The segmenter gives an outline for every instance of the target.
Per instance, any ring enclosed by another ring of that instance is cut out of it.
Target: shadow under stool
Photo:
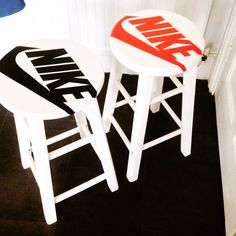
[[[186,18],[178,14],[172,12],[157,10],[145,10],[137,12],[131,13],[125,16],[117,22],[113,28],[110,38],[110,44],[112,52],[114,55],[103,113],[103,119],[105,127],[105,131],[109,132],[111,123],[119,134],[129,150],[129,154],[127,172],[127,177],[130,182],[137,180],[141,161],[142,151],[176,136],[181,134],[181,151],[185,157],[191,154],[192,127],[193,119],[195,90],[197,67],[202,57],[204,46],[204,40],[201,34],[192,22]],[[161,104],[164,107],[177,124],[179,128],[176,130],[147,143],[144,142],[149,110],[150,107],[152,112],[158,112]],[[129,140],[114,115],[115,109],[127,104],[134,110],[134,115],[132,127],[131,140]],[[122,74],[125,68],[131,70],[139,75],[136,95],[131,97],[121,82]],[[182,110],[181,119],[178,117],[165,100],[177,94],[182,93]],[[162,93],[163,77],[168,77],[173,81],[175,88],[169,91]],[[116,100],[120,91],[124,99],[120,101]],[[179,82],[178,76],[183,76],[183,83]]]
[[[45,218],[47,223],[51,224],[57,221],[56,208],[57,203],[82,191],[104,180],[106,180],[111,191],[118,190],[118,184],[106,136],[104,130],[100,112],[96,97],[99,93],[102,87],[104,80],[104,73],[95,55],[80,44],[65,40],[49,39],[51,40],[41,40],[25,43],[18,46],[13,49],[0,60],[0,100],[1,104],[14,114],[21,159],[22,164],[24,168],[31,168],[39,188]],[[54,196],[50,166],[50,161],[76,149],[77,149],[87,144],[91,144],[101,162],[104,172],[96,177],[69,190],[56,196]],[[72,129],[50,138],[46,140],[44,121],[63,118],[74,114],[77,126]],[[60,141],[77,133],[81,134],[79,139],[50,152],[48,150],[48,145]]]

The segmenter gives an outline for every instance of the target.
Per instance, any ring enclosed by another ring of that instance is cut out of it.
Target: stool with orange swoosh
[[[113,28],[110,38],[110,45],[114,56],[104,108],[103,117],[106,133],[110,130],[111,123],[114,126],[129,150],[129,156],[127,172],[127,177],[130,182],[137,180],[141,161],[142,151],[178,135],[181,135],[181,151],[185,157],[191,154],[192,132],[196,77],[197,67],[202,57],[204,46],[204,40],[201,34],[192,22],[186,18],[178,14],[172,12],[157,10],[145,10],[133,13],[122,18]],[[150,105],[153,112],[157,112],[160,108],[160,103],[167,110],[170,115],[178,125],[178,129],[154,140],[147,143],[144,143],[149,110]],[[116,119],[114,115],[114,110],[119,107],[128,103],[134,111],[131,139],[130,142]],[[123,68],[124,67],[139,74],[137,90],[136,96],[130,96],[126,89],[121,83]],[[178,117],[166,101],[166,99],[171,97],[182,92],[182,110],[181,119]],[[164,77],[168,77],[173,81],[175,88],[169,91],[162,93],[162,86]],[[118,91],[123,95],[124,100],[117,102]],[[183,84],[177,78],[181,73],[183,77]]]

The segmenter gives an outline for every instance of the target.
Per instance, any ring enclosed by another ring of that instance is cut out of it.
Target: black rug
[[[180,151],[180,136],[144,151],[138,181],[130,184],[126,178],[128,151],[113,127],[107,135],[119,183],[119,190],[111,193],[105,181],[69,199],[57,204],[58,222],[50,226],[45,223],[40,200],[38,188],[30,170],[24,170],[21,165],[15,130],[13,115],[1,106],[0,111],[0,236],[7,236],[23,235],[28,236],[59,236],[63,235],[110,236],[126,235],[135,236],[225,236],[223,202],[215,114],[214,98],[208,92],[207,81],[197,80],[191,157],[184,157]],[[55,194],[68,189],[102,172],[100,164],[90,146],[86,146],[78,151],[74,151],[65,157],[51,161],[51,165],[53,177]],[[150,112],[146,137],[146,141],[173,130],[177,127],[163,107],[156,115]],[[48,136],[74,125],[72,117],[59,120],[46,122]],[[130,134],[132,118],[131,108],[127,106],[115,113],[128,136]],[[131,92],[134,92],[137,77],[125,75],[124,82]],[[167,101],[179,115],[181,103],[181,95]],[[99,102],[102,109],[107,83],[107,79],[99,98]],[[164,90],[173,85],[165,78]]]

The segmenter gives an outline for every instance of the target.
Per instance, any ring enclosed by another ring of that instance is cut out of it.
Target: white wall
[[[14,46],[20,44],[20,42],[32,40],[41,38],[56,37],[70,37],[70,33],[68,17],[67,10],[67,4],[65,0],[25,0],[26,6],[23,10],[13,15],[1,18],[0,19],[0,58],[9,50]]]
[[[215,96],[217,120],[218,136],[221,168],[222,180],[224,199],[225,219],[227,236],[236,236],[236,43],[236,3],[235,3],[227,29],[216,65],[217,65],[217,69],[214,73],[215,77],[218,81],[215,84],[216,91]]]
[[[220,72],[218,71],[220,64],[219,66],[217,65],[219,60],[218,59],[219,54],[222,49],[222,43],[226,35],[225,34],[226,29],[229,23],[232,12],[234,8],[235,0],[214,0],[212,9],[208,24],[206,30],[205,38],[207,43],[211,48],[211,50],[210,61],[214,61],[214,66],[210,72],[209,77],[208,75],[209,83],[209,88],[212,93],[215,91],[218,78]]]
[[[227,236],[236,236],[236,119],[235,115],[236,111],[236,52],[236,46],[234,46],[226,62],[227,62],[226,66],[223,72],[223,76],[225,77],[225,81],[221,85],[216,94],[216,106],[217,120],[218,136],[220,156],[221,170],[222,180],[224,199],[225,221]]]

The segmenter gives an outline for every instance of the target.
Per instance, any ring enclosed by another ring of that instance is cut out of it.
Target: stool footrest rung
[[[72,151],[85,145],[91,142],[93,138],[92,134],[91,136],[86,137],[79,140],[73,142],[64,146],[53,151],[49,153],[49,159],[52,160],[67,153]]]
[[[143,145],[143,150],[147,149],[158,144],[163,142],[169,139],[181,134],[182,133],[182,129],[181,128],[179,129],[174,131],[160,137],[152,141],[148,142],[147,143]]]
[[[122,106],[128,104],[127,100],[125,99],[121,100],[117,102],[116,103],[115,108],[117,108]],[[130,97],[134,102],[136,99],[136,95],[135,95],[131,97]]]
[[[178,80],[176,76],[171,76],[170,78],[173,82],[175,84],[176,88],[173,89],[159,95],[151,100],[150,105],[154,104],[158,102],[161,102],[164,107],[179,127],[180,128],[176,130],[160,137],[143,145],[143,150],[144,150],[156,145],[176,136],[181,134],[182,132],[182,122],[169,105],[165,100],[166,99],[181,93],[183,93],[184,89],[184,87],[182,83]],[[134,111],[135,111],[135,105],[136,95],[135,95],[131,97],[127,91],[121,83],[122,82],[116,81],[116,85],[118,89],[121,93],[123,95],[124,99],[118,102],[116,102],[115,108],[117,108],[126,104],[129,104]],[[108,117],[121,138],[129,150],[131,149],[131,143],[127,137],[119,124],[115,118],[112,114],[109,114]]]
[[[168,98],[176,95],[183,92],[184,88],[183,85],[182,87],[179,87],[166,92],[161,94],[162,95],[158,95],[156,98],[152,99],[150,105],[154,104],[155,103],[159,102]]]
[[[126,135],[116,120],[113,115],[109,114],[108,116],[111,122],[118,133],[124,142],[126,146],[128,149],[129,151],[130,149],[130,142]]]
[[[56,196],[55,197],[55,203],[61,202],[62,201],[80,192],[84,191],[84,190],[89,188],[98,183],[106,179],[105,173],[102,174],[88,181],[73,188],[67,191]]]
[[[178,88],[183,86],[183,84],[179,81],[175,75],[173,75],[169,77],[176,86]]]
[[[121,83],[122,82],[116,81],[116,85],[123,96],[132,109],[135,110],[135,103],[134,101],[127,91]]]
[[[182,122],[172,109],[169,105],[164,99],[162,102],[161,100],[161,103],[164,107],[166,110],[170,115],[176,123],[181,129],[182,125]]]
[[[50,138],[48,138],[46,142],[47,142],[47,145],[50,145],[57,142],[69,137],[80,132],[80,128],[79,127],[75,127],[77,128],[74,128],[65,132],[62,133],[54,136]]]

